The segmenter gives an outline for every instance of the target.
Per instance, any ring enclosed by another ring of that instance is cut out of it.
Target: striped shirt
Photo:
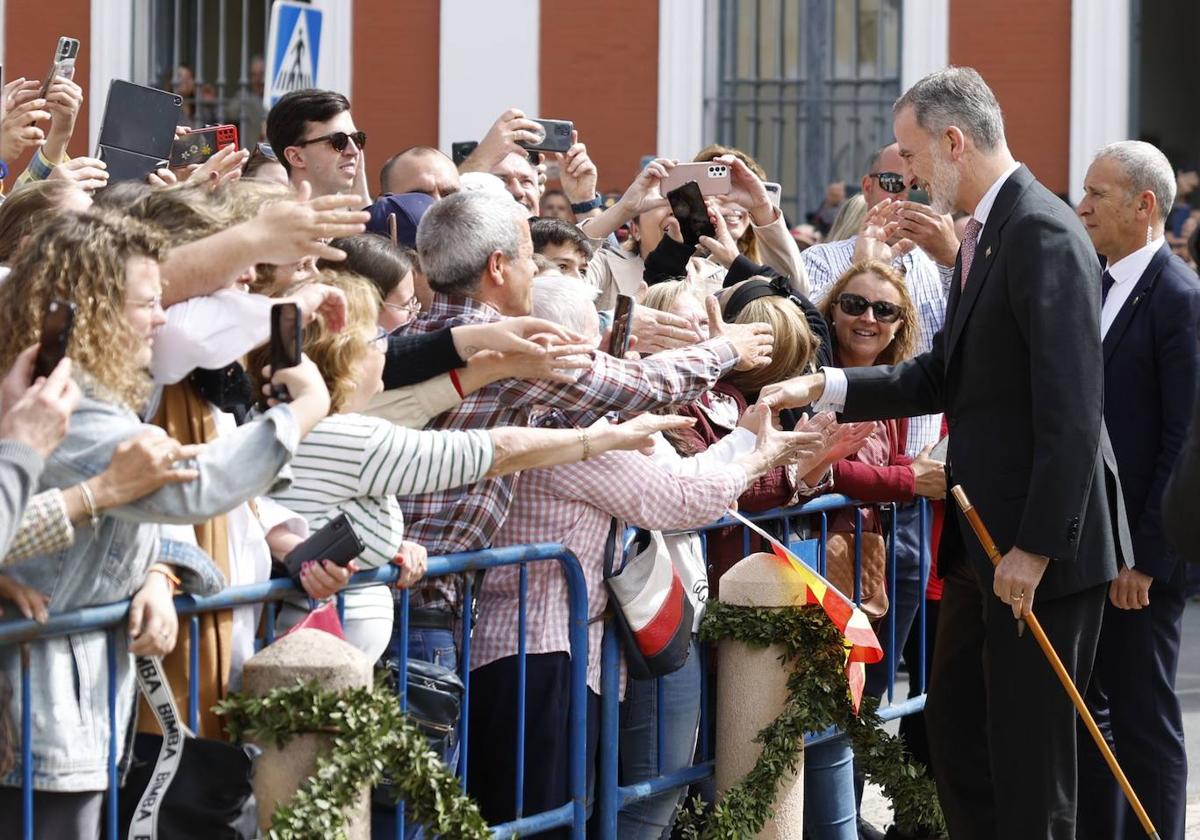
[[[904,274],[909,294],[918,313],[919,327],[916,351],[919,355],[932,349],[934,338],[943,327],[949,286],[955,268],[939,266],[918,247],[892,263]],[[818,305],[841,276],[852,265],[857,236],[848,239],[815,245],[802,252],[801,257],[807,269],[811,288],[811,299]],[[934,414],[910,419],[906,455],[916,458],[923,448],[937,442],[940,436],[941,414]]]
[[[399,427],[383,419],[357,414],[339,414],[326,417],[302,440],[291,463],[294,479],[290,487],[271,497],[304,518],[314,532],[340,513],[345,513],[366,549],[356,559],[360,566],[379,567],[392,562],[404,537],[403,518],[397,496],[435,492],[479,482],[491,467],[494,454],[490,435],[484,430],[456,431],[422,431]],[[357,618],[391,618],[392,598],[386,587],[372,586],[346,595],[346,613]]]

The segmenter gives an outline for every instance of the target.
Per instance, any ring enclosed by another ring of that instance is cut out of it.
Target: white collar
[[[996,179],[982,197],[971,215],[980,225],[980,234],[985,226],[989,215],[1000,189],[1007,180],[1020,166],[1020,162],[1014,162]]]
[[[1118,285],[1139,279],[1143,274],[1156,253],[1161,249],[1165,242],[1164,237],[1159,237],[1150,242],[1119,260],[1106,266],[1108,273],[1112,276],[1114,283]]]

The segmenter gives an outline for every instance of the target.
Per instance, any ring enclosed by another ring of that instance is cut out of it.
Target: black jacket
[[[945,328],[935,338],[932,350],[900,365],[848,369],[847,420],[945,413],[950,431],[949,460],[952,483],[961,483],[1003,553],[1014,546],[1052,558],[1038,591],[1039,600],[1071,594],[1114,578],[1120,561],[1131,555],[1115,463],[1103,421],[1103,359],[1099,334],[1100,272],[1093,248],[1080,222],[1063,201],[1041,185],[1023,165],[1002,185],[982,233],[964,292],[960,292],[961,256],[952,285]],[[982,584],[989,587],[993,569],[961,514],[947,519],[942,539],[943,570],[966,552]]]

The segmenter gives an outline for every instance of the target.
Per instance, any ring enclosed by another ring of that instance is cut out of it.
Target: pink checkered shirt
[[[603,570],[607,537],[613,517],[621,523],[659,530],[693,528],[715,521],[743,493],[748,479],[742,467],[730,464],[692,477],[675,475],[637,452],[611,452],[586,462],[526,472],[521,478],[508,517],[494,539],[496,546],[558,541],[574,552],[582,567],[588,590],[588,687],[599,694],[603,622],[598,620],[608,602]],[[485,575],[480,598],[480,617],[471,643],[471,669],[518,653],[519,566],[493,568]],[[567,582],[558,563],[542,561],[528,565],[526,627],[527,653],[569,652]],[[624,693],[624,666],[620,690]]]
[[[571,384],[510,379],[493,383],[468,396],[459,406],[431,420],[426,429],[488,429],[506,425],[525,426],[535,405],[571,411],[567,418],[582,425],[601,414],[613,410],[639,412],[695,400],[733,366],[737,355],[730,341],[717,338],[694,347],[659,353],[639,362],[622,361],[603,353],[594,353],[593,366]],[[399,498],[406,526],[406,538],[423,544],[431,556],[488,548],[508,512],[517,475],[509,475],[446,491]],[[456,324],[495,322],[503,317],[491,306],[463,297],[436,294],[429,313],[405,328],[424,333]],[[453,609],[458,602],[455,578],[438,578],[413,591],[412,607]]]

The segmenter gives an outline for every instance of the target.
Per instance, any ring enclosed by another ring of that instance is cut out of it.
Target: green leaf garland
[[[396,796],[405,800],[408,815],[443,837],[483,840],[491,835],[473,800],[461,791],[459,782],[437,755],[428,749],[425,736],[401,711],[395,694],[382,684],[334,693],[321,688],[318,684],[298,682],[293,686],[276,688],[262,698],[233,694],[215,708],[226,720],[226,729],[235,741],[246,738],[283,747],[295,736],[311,732],[332,735],[331,747],[320,756],[315,772],[300,788],[291,801],[274,812],[268,840],[322,840],[345,837],[346,811],[358,801],[363,788],[374,785],[386,774],[391,778]]]
[[[859,715],[853,712],[845,676],[845,654],[841,635],[818,605],[798,608],[757,608],[731,605],[709,600],[700,633],[703,640],[712,642],[730,638],[760,649],[776,643],[784,648],[780,663],[792,669],[787,681],[789,695],[780,715],[755,736],[763,748],[753,768],[711,809],[696,798],[678,820],[685,836],[694,840],[724,840],[754,837],[773,814],[772,807],[780,779],[797,768],[805,734],[836,726],[848,734],[858,767],[892,799],[896,827],[912,834],[919,826],[944,834],[945,826],[935,789],[923,765],[912,761],[900,739],[885,732],[876,711],[878,703],[874,698],[864,697]]]

